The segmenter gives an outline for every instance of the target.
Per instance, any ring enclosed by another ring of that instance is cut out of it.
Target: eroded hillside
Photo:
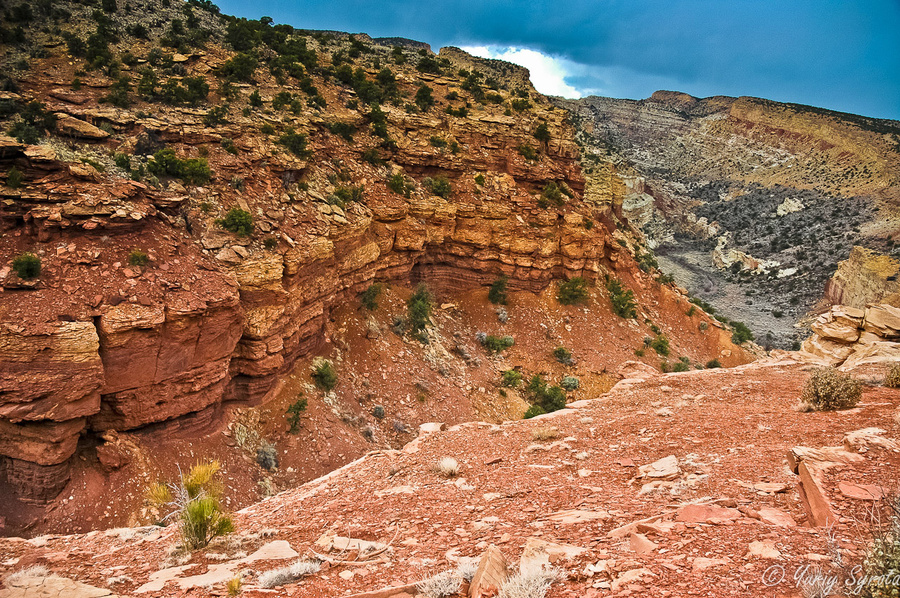
[[[102,9],[74,3],[14,8],[2,95],[2,212],[0,320],[0,451],[6,488],[24,501],[12,510],[16,526],[47,516],[35,529],[81,529],[137,521],[146,484],[207,453],[223,460],[237,505],[319,475],[375,446],[395,446],[436,410],[448,421],[519,418],[529,403],[500,388],[500,373],[518,364],[526,375],[580,375],[588,391],[604,389],[603,371],[639,354],[656,367],[699,368],[711,362],[732,366],[749,358],[726,330],[689,303],[678,289],[637,268],[633,255],[638,242],[628,230],[618,231],[610,202],[588,200],[569,116],[527,86],[527,74],[513,65],[476,59],[451,48],[435,55],[420,43],[322,32],[223,17],[208,3],[103,3]],[[263,437],[240,440],[226,424],[235,408],[262,405],[246,416],[282,453],[298,451],[273,478],[253,462]],[[582,306],[564,307],[556,299],[557,282],[578,277],[600,283],[586,292]],[[334,392],[311,386],[310,361],[314,356],[331,358],[341,380]],[[503,319],[474,291],[506,276],[511,302]],[[625,319],[613,313],[604,280],[620,280],[637,302]],[[420,282],[434,294],[420,330],[406,307],[412,287]],[[308,403],[302,435],[286,434],[284,412],[303,391]],[[393,284],[371,315],[359,311],[359,295],[377,283]],[[490,357],[478,339],[503,332],[517,343],[501,357]],[[552,351],[566,341],[575,357],[559,372]],[[368,390],[368,370],[383,378],[378,397]],[[616,204],[624,184],[611,172],[609,188]],[[83,498],[98,508],[80,519]]]
[[[611,165],[624,174],[628,187],[620,213],[644,231],[663,268],[694,294],[715,305],[725,316],[750,323],[760,343],[790,347],[808,334],[792,326],[822,299],[825,284],[855,244],[890,253],[897,230],[898,179],[900,123],[748,97],[715,97],[700,99],[676,92],[658,92],[648,99],[639,101],[593,97],[575,101],[556,100],[556,104],[572,109],[583,132],[587,177],[604,179]]]

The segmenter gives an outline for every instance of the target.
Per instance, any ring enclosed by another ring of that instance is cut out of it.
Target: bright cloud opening
[[[569,98],[578,98],[585,95],[583,91],[578,89],[566,82],[566,78],[571,74],[567,65],[570,61],[550,56],[537,51],[525,48],[489,46],[463,46],[462,50],[479,57],[504,60],[528,68],[533,85],[540,93]]]

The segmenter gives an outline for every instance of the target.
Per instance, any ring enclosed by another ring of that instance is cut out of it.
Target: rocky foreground
[[[551,564],[561,571],[548,596],[800,596],[793,574],[807,566],[835,575],[838,563],[857,564],[864,554],[869,509],[895,484],[900,457],[900,391],[875,385],[866,386],[858,407],[844,411],[806,414],[796,409],[801,389],[815,360],[807,353],[786,353],[736,368],[660,374],[636,362],[620,367],[621,381],[606,395],[570,404],[566,410],[533,419],[502,424],[424,425],[418,438],[399,451],[378,450],[322,478],[263,501],[235,514],[236,532],[178,560],[176,528],[128,528],[78,535],[3,540],[0,544],[0,572],[6,581],[0,596],[224,596],[224,583],[240,575],[243,596],[414,596],[419,581],[490,552],[493,566],[503,567],[495,546],[514,572],[518,560]],[[272,589],[259,588],[261,573],[291,564],[301,558],[322,560],[319,570]],[[447,477],[434,470],[443,456],[458,460],[458,475]],[[36,576],[10,574],[36,565],[47,567]],[[477,596],[485,577],[477,574],[470,591]],[[27,593],[45,587],[45,594]]]

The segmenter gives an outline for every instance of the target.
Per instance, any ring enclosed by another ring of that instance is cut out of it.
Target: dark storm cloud
[[[696,95],[751,95],[888,118],[900,118],[900,3],[895,0],[852,1],[766,0],[741,1],[667,0],[546,1],[528,2],[459,0],[455,1],[307,2],[264,0],[253,4],[227,0],[219,2],[223,12],[255,18],[266,15],[298,27],[365,32],[375,36],[403,36],[431,43],[435,50],[444,45],[487,46],[496,51],[508,47],[533,49],[559,60],[566,68],[566,84],[582,93],[591,92],[618,97],[646,97],[661,84]]]

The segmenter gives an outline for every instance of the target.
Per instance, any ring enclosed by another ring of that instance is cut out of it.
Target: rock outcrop
[[[848,306],[860,309],[871,303],[883,303],[900,307],[900,283],[897,279],[900,274],[900,263],[893,257],[859,246],[854,246],[847,259],[840,262],[834,274],[826,283],[824,300],[831,304]]]
[[[25,178],[22,186],[0,186],[0,254],[0,437],[3,476],[29,500],[44,501],[65,485],[67,466],[82,435],[134,429],[196,413],[210,422],[224,401],[259,403],[296,360],[323,344],[330,311],[377,281],[427,284],[446,293],[473,289],[506,274],[511,289],[538,291],[555,279],[580,275],[594,278],[615,270],[637,272],[625,248],[612,242],[609,207],[585,202],[578,149],[566,114],[523,85],[528,72],[510,66],[500,105],[486,104],[451,115],[450,91],[471,101],[456,76],[426,74],[409,67],[397,71],[398,84],[414,93],[421,84],[431,87],[438,106],[423,112],[383,104],[389,149],[370,131],[368,109],[347,108],[353,92],[336,81],[316,81],[329,106],[327,113],[305,110],[279,119],[233,106],[249,102],[250,89],[239,90],[226,124],[207,125],[205,109],[154,105],[152,118],[136,106],[117,108],[98,102],[108,84],[101,81],[74,96],[59,91],[58,83],[37,78],[20,100],[41,100],[56,117],[56,135],[72,140],[75,154],[52,143],[28,144],[0,135],[2,170],[15,166]],[[131,176],[116,162],[76,143],[106,144],[128,158],[133,168],[149,166],[146,156],[166,145],[182,156],[205,155],[214,172],[208,184],[188,186],[160,172],[163,181]],[[271,123],[304,131],[311,154],[295,155],[256,130]],[[221,220],[232,207],[252,214],[255,236],[240,236],[222,229]],[[206,76],[227,58],[217,51],[180,62],[188,74]],[[10,267],[13,257],[32,251],[42,260],[40,277],[24,280]],[[277,92],[301,93],[298,87],[264,76],[257,87],[268,102]],[[501,68],[450,49],[442,54],[457,66]],[[559,206],[547,206],[539,195],[550,181],[568,192]],[[341,120],[356,130],[354,143],[330,132],[329,122]],[[525,111],[509,111],[513,88],[531,95]],[[430,193],[429,179],[446,176],[453,192]],[[335,198],[351,187],[365,191],[355,202]],[[404,178],[405,191],[387,187],[392,174]],[[551,139],[539,143],[532,133],[541,123]],[[527,145],[537,154],[527,158],[520,149]]]
[[[886,366],[900,362],[900,308],[885,304],[868,305],[864,310],[842,305],[833,306],[829,311],[819,316],[811,325],[814,334],[802,344],[803,351],[823,360],[828,364],[847,370],[859,369],[862,365],[884,370]]]

